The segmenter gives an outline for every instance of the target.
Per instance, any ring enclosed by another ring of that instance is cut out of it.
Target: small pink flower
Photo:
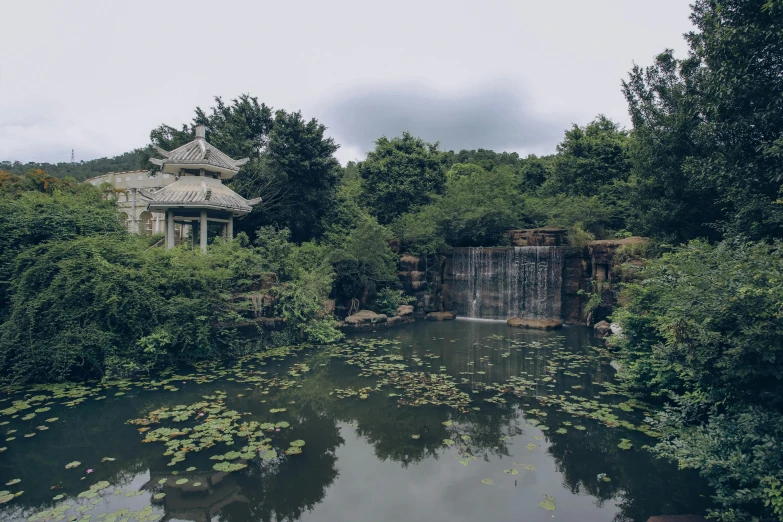
[[[87,469],[86,472],[88,474],[93,472],[95,470],[91,469]]]
[[[276,428],[275,430],[276,432],[280,432],[280,428]]]

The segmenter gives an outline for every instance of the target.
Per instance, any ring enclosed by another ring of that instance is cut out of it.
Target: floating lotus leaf
[[[179,485],[184,484],[188,482],[188,479],[186,478],[181,478],[177,480],[176,480],[175,484]]]
[[[459,437],[464,441],[470,441],[471,439],[472,438],[468,435],[464,434]]]
[[[303,452],[302,451],[301,447],[291,446],[285,452],[286,455],[293,455],[300,454]]]
[[[554,511],[556,508],[555,498],[549,495],[545,495],[544,500],[540,501],[538,504],[540,507],[548,511]]]
[[[277,423],[276,422],[275,427],[280,428],[286,428],[290,427],[290,424],[286,421],[281,421]]]
[[[290,446],[299,447],[301,447],[305,445],[305,441],[303,440],[297,440],[290,442]]]
[[[285,412],[286,410],[286,408],[274,408],[269,410],[271,414],[272,413],[274,414],[276,413]]]
[[[416,440],[420,439],[420,434],[412,434],[411,437],[412,439],[416,439]]]
[[[621,442],[616,446],[619,448],[624,450],[628,450],[632,448],[632,444],[630,440],[628,439],[621,439]]]
[[[196,470],[198,468],[194,467],[190,467],[186,469],[186,471],[191,472]]]
[[[66,495],[61,494],[54,496],[52,500],[54,501],[58,501],[66,497],[64,496]]]
[[[537,447],[536,444],[532,443],[530,443],[526,445],[526,448],[530,451],[532,451]]]
[[[3,496],[0,496],[0,504],[4,504],[10,501],[14,498],[14,495],[12,494],[7,494]]]
[[[167,478],[163,478],[159,480],[158,483],[159,484],[161,485],[166,483],[168,479]]]
[[[535,466],[529,464],[524,466],[525,470],[530,471],[534,471],[536,470]]]
[[[225,462],[221,462],[213,465],[213,469],[218,471],[231,472],[243,469],[247,467],[247,464],[237,463]]]
[[[482,479],[481,482],[486,485],[493,485],[494,483],[492,479],[486,478],[484,479]]]
[[[158,493],[153,496],[153,499],[158,500],[162,499],[167,495],[164,493]]]
[[[272,460],[276,458],[277,458],[277,453],[274,449],[270,449],[261,455],[262,460]]]
[[[117,459],[109,457],[105,457],[103,458],[102,458],[101,462],[112,462],[116,460]]]
[[[514,468],[510,469],[502,470],[505,472],[503,473],[508,473],[512,475],[516,475],[520,472],[516,469],[512,469]]]
[[[81,465],[81,462],[77,461],[73,461],[65,465],[65,469],[72,469],[77,467]]]
[[[21,482],[21,479],[16,478],[18,479],[13,479],[7,482],[6,485],[9,486],[17,484]]]
[[[443,442],[444,445],[449,446],[453,446],[457,443],[454,440],[450,439],[444,439]]]

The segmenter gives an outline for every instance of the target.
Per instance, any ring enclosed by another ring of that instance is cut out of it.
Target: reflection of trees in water
[[[705,495],[702,508],[709,506],[708,491],[696,474],[677,470],[675,463],[655,458],[650,452],[640,449],[642,445],[655,443],[648,437],[625,430],[609,428],[599,422],[584,418],[575,418],[557,411],[553,408],[545,408],[548,414],[547,424],[554,427],[566,421],[584,425],[587,429],[583,431],[576,430],[571,426],[566,434],[558,434],[547,431],[545,436],[550,444],[547,452],[554,458],[558,470],[563,476],[563,487],[575,494],[588,494],[596,499],[596,505],[600,507],[606,500],[619,499],[618,506],[620,510],[614,517],[614,522],[628,522],[647,519],[651,516],[666,514],[679,514],[693,511],[695,499],[699,499],[700,494]],[[624,451],[617,448],[622,438],[632,439],[634,449]],[[606,483],[596,477],[604,472],[612,481]]]
[[[253,461],[247,473],[237,473],[237,479],[243,494],[250,501],[246,503],[234,503],[221,509],[221,518],[228,521],[258,520],[263,522],[299,519],[305,511],[311,510],[324,499],[326,490],[338,476],[335,450],[344,443],[333,417],[319,414],[309,408],[298,408],[296,421],[292,422],[293,429],[300,433],[306,441],[305,451],[300,455],[282,458],[274,464]]]

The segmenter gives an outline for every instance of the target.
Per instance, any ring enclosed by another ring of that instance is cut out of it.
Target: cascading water
[[[543,318],[562,318],[563,247],[513,247],[509,248],[455,248],[452,252],[449,289],[452,308],[461,317],[493,319],[506,319],[510,317]]]

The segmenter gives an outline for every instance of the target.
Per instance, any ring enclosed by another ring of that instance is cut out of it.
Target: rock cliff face
[[[400,258],[398,273],[403,289],[406,294],[415,298],[414,314],[421,317],[430,312],[436,312],[443,311],[442,289],[443,285],[443,269],[445,260],[443,256],[415,256],[408,254],[403,254]]]
[[[535,246],[567,246],[566,230],[561,228],[553,228],[520,229],[507,231],[507,236],[511,244],[518,247]]]
[[[588,319],[586,306],[591,294],[600,295],[600,304],[589,315],[591,325],[604,319],[610,314],[616,298],[618,284],[627,278],[627,267],[638,263],[624,255],[622,259],[616,255],[621,246],[645,242],[644,238],[634,237],[618,240],[593,241],[584,247],[568,247],[564,229],[547,229],[510,230],[508,236],[515,247],[463,248],[446,250],[435,256],[423,257],[401,254],[398,274],[406,294],[415,297],[414,313],[420,317],[431,312],[452,311],[462,317],[501,319],[520,317],[524,319],[551,319],[569,324],[585,324]]]

